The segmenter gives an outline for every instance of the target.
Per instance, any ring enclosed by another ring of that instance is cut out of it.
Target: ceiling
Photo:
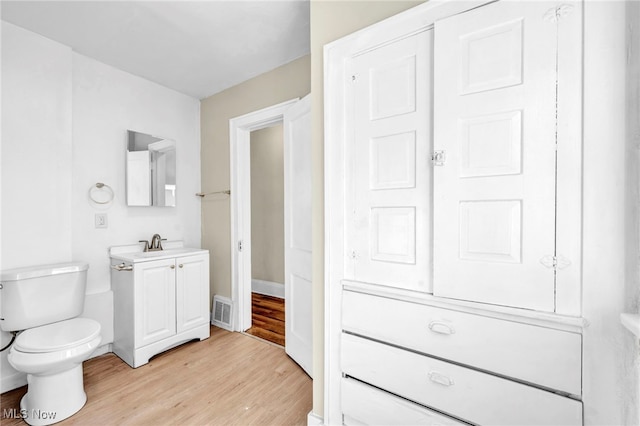
[[[309,0],[293,0],[173,1],[2,1],[2,19],[71,47],[79,53],[199,99],[204,98],[282,65],[309,53]]]

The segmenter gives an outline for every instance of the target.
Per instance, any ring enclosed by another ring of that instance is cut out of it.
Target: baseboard
[[[90,359],[109,353],[113,352],[112,344],[110,343],[98,347],[91,355],[89,358]]]
[[[279,298],[284,299],[285,297],[284,288],[284,284],[269,281],[258,279],[252,279],[252,292],[260,294]]]
[[[14,374],[8,376],[2,375],[0,382],[0,393],[2,393],[19,388],[27,384],[27,377],[26,373],[17,372],[16,370]],[[3,373],[6,373],[6,369],[3,369]]]
[[[324,424],[323,422],[323,418],[315,414],[312,411],[308,413],[307,420],[307,425],[310,426],[320,426]]]

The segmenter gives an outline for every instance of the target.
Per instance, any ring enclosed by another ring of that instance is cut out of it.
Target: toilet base
[[[37,426],[48,425],[59,422],[73,415],[83,407],[87,399],[83,384],[83,373],[82,364],[78,364],[69,370],[50,375],[27,374],[28,389],[20,403],[21,413],[25,421],[30,425]]]

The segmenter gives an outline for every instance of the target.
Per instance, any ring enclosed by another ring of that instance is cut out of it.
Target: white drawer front
[[[416,402],[470,422],[482,425],[503,425],[507,426],[526,425],[536,426],[549,425],[577,426],[582,424],[582,403],[578,401],[530,386],[442,361],[401,349],[343,333],[342,338],[342,370],[345,374]]]
[[[349,291],[343,291],[342,327],[347,331],[443,358],[574,395],[581,396],[581,334],[574,333],[487,317]]]
[[[342,379],[342,410],[344,417],[344,424],[349,426],[362,425],[410,425],[449,426],[468,426],[466,424],[395,396],[352,379]]]

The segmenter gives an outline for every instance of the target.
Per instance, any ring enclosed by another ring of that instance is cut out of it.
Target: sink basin
[[[176,249],[171,249],[155,251],[144,252],[136,253],[132,254],[131,257],[136,258],[148,258],[163,257],[165,256],[170,257],[181,254],[195,251],[194,249],[184,248],[180,248]]]

